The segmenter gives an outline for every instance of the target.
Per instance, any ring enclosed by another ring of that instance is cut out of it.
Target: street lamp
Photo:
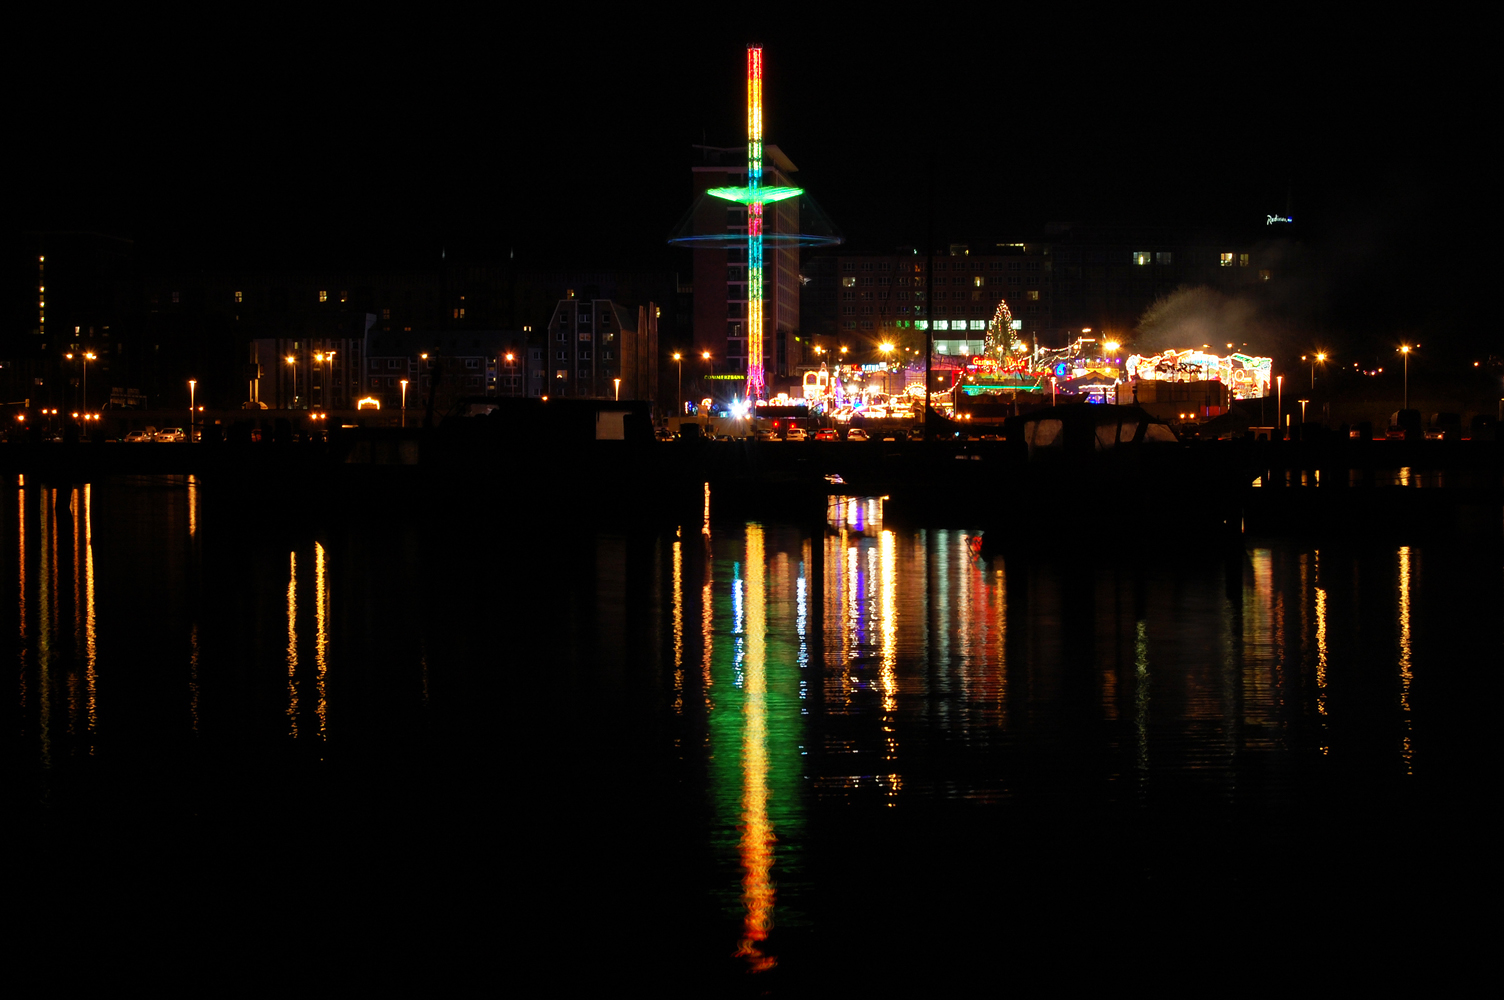
[[[1302,411],[1302,424],[1304,424],[1306,420],[1306,405],[1309,400],[1301,399],[1298,402],[1300,403]]]
[[[620,389],[621,379],[618,377],[613,379],[615,391],[615,400],[619,402],[620,394]]]
[[[682,394],[682,353],[678,352],[674,352],[671,357],[676,363],[678,367],[678,386],[676,398],[676,407],[679,408],[677,415],[682,416],[683,412],[682,407],[683,403]]]
[[[328,351],[320,354],[315,354],[315,359],[324,363],[325,367],[325,375],[322,388],[322,403],[325,409],[329,409],[329,384],[332,377],[332,364],[336,351]]]
[[[284,358],[286,362],[292,369],[292,375],[291,398],[289,409],[295,408],[296,401],[297,397],[296,392],[296,364],[297,360],[294,355],[289,355]]]
[[[401,392],[401,426],[405,428],[406,392],[409,380],[407,379],[400,380]]]
[[[194,440],[194,429],[195,425],[194,414],[194,406],[196,387],[196,379],[189,379],[188,383],[190,390],[190,415],[189,440],[191,444]]]
[[[1277,428],[1283,422],[1282,405],[1282,384],[1283,376],[1281,375],[1276,377],[1277,385],[1277,418],[1276,422]],[[1281,429],[1281,437],[1283,433]]]
[[[1404,396],[1403,409],[1409,409],[1408,404],[1408,355],[1411,349],[1408,345],[1402,345],[1399,350],[1404,360]]]
[[[515,377],[515,354],[509,351],[505,355],[508,371],[509,387],[514,390],[512,394],[516,396],[516,386],[514,381]]]

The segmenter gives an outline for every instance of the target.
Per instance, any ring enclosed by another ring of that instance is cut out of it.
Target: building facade
[[[544,328],[541,341],[533,346],[533,361],[540,365],[528,379],[528,395],[657,401],[659,386],[658,306],[651,302],[633,312],[609,299],[578,299],[571,295],[557,301],[553,313]]]

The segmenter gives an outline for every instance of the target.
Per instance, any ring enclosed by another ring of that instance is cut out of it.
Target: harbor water
[[[716,994],[796,993],[818,984],[962,983],[984,973],[999,987],[1238,968],[1252,975],[1402,977],[1416,960],[1475,939],[1463,906],[1494,884],[1494,741],[1504,575],[1497,550],[1460,538],[1421,545],[1244,537],[1242,546],[1205,545],[1165,524],[1051,525],[1021,510],[1018,529],[1045,540],[1021,556],[976,557],[969,524],[885,524],[881,498],[833,497],[823,524],[722,517],[712,489],[684,523],[616,523],[606,497],[597,524],[555,523],[523,501],[330,510],[256,506],[185,475],[54,485],[16,480],[0,529],[12,562],[0,623],[11,638],[10,890],[35,955],[80,969],[284,984],[536,984],[542,994],[588,982]]]

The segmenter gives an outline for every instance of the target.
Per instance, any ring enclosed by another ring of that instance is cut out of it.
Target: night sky
[[[1318,248],[1336,324],[1386,337],[1437,331],[1486,344],[1474,284],[1482,280],[1481,231],[1492,229],[1493,201],[1480,197],[1497,80],[1454,29],[1361,25],[1319,31],[1268,11],[1237,21],[1092,20],[1076,9],[1055,14],[890,13],[850,6],[823,14],[760,15],[774,26],[750,34],[746,18],[695,14],[576,15],[548,23],[448,20],[356,30],[339,20],[252,21],[232,28],[133,23],[49,26],[22,57],[8,115],[22,173],[15,230],[88,230],[130,236],[145,259],[209,266],[421,266],[442,251],[470,260],[515,255],[523,266],[687,267],[662,240],[689,206],[691,144],[734,145],[744,141],[744,50],[749,40],[766,47],[767,135],[801,167],[798,177],[856,249],[926,244],[933,215],[937,243],[1033,239],[1053,220],[1191,223],[1261,237],[1266,214],[1291,210],[1301,239]]]

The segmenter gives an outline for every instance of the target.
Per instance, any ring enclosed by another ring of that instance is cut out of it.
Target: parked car
[[[848,430],[846,441],[870,441],[869,435],[865,429],[859,427]]]
[[[813,440],[820,441],[835,441],[839,440],[839,436],[836,430],[829,428],[818,429]]]
[[[157,433],[156,437],[156,441],[169,443],[178,442],[183,442],[187,439],[183,428],[164,428]]]
[[[760,442],[776,442],[780,440],[776,432],[768,429],[756,431],[756,440]]]
[[[804,441],[808,438],[805,429],[798,427],[792,427],[787,431],[786,438],[787,441]]]
[[[154,440],[154,436],[146,431],[140,430],[132,430],[127,433],[123,440],[127,443],[149,443]]]

